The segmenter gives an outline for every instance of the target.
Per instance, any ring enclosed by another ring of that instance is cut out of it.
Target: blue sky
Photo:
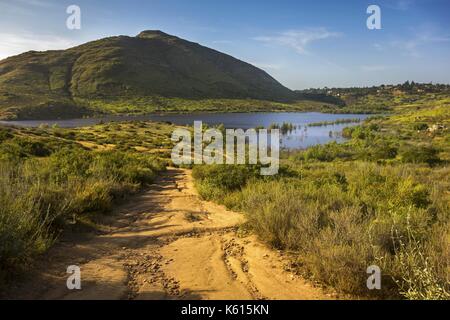
[[[141,30],[157,29],[224,52],[262,68],[289,88],[366,86],[407,81],[450,83],[450,0],[375,0],[315,1],[287,0],[270,1],[242,0],[150,0],[104,1],[82,0],[0,0],[0,58],[31,50],[61,49],[111,35],[137,35]],[[372,4],[379,5],[381,9],[382,30],[370,30],[366,27],[367,7]],[[73,3],[81,8],[81,30],[70,30],[66,28],[66,8]]]

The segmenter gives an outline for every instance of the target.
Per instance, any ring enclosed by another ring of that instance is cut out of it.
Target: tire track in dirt
[[[7,298],[22,299],[227,299],[233,300],[272,299],[332,299],[334,295],[328,294],[307,282],[299,276],[287,270],[288,259],[279,252],[270,249],[260,242],[254,236],[238,237],[237,228],[245,221],[242,214],[230,211],[219,205],[201,200],[195,190],[190,171],[170,168],[149,190],[134,198],[126,205],[116,209],[109,232],[102,234],[79,235],[73,239],[63,241],[50,250],[37,265],[35,270],[22,284],[15,287],[7,294]],[[67,275],[65,271],[68,265],[77,265],[81,267],[82,290],[71,291],[66,288]]]

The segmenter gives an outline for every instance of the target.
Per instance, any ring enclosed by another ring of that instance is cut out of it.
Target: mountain
[[[67,50],[39,52],[32,51],[0,61],[0,114],[5,118],[48,118],[80,116],[91,112],[92,101],[96,101],[96,108],[102,111],[102,102],[119,101],[134,101],[139,98],[145,103],[151,97],[163,98],[204,99],[252,99],[285,102],[295,98],[295,93],[283,86],[268,74],[252,65],[217,51],[159,31],[144,31],[135,37],[121,36],[111,37],[87,43]]]

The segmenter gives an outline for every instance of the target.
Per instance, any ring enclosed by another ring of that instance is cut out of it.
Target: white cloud
[[[55,4],[48,2],[50,1],[40,0],[16,0],[16,1],[25,5],[35,6],[44,7],[53,7],[54,5]]]
[[[419,57],[421,56],[420,52],[420,48],[430,44],[437,43],[442,43],[450,41],[450,36],[444,36],[438,35],[432,32],[426,31],[421,31],[423,32],[418,32],[415,36],[410,39],[406,40],[402,40],[392,41],[391,44],[394,48],[400,49],[404,51],[404,53],[412,57]]]
[[[8,2],[4,1],[0,1],[0,12],[6,13],[7,12],[11,13],[15,15],[31,15],[35,14],[36,7],[43,9],[48,9],[55,8],[55,4],[47,1],[39,0],[16,0],[14,1],[10,1]]]
[[[280,45],[284,46],[289,47],[295,50],[300,54],[307,54],[307,47],[313,42],[330,38],[340,37],[340,33],[328,31],[326,28],[309,28],[311,29],[296,30],[292,30],[283,32],[273,36],[261,36],[253,38],[254,40],[272,44]]]
[[[78,42],[66,38],[49,35],[40,35],[28,33],[29,34],[22,34],[0,33],[0,59],[32,50],[39,51],[53,50],[66,49],[78,45]]]

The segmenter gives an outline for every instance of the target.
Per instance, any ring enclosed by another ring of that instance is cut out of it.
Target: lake
[[[180,125],[193,125],[194,121],[202,121],[209,125],[215,125],[224,124],[225,128],[235,129],[239,128],[244,129],[255,128],[259,126],[269,127],[270,125],[275,123],[280,125],[285,122],[293,124],[297,128],[283,135],[281,141],[281,147],[288,149],[302,149],[314,145],[327,143],[332,141],[341,142],[345,140],[341,135],[343,128],[351,126],[358,125],[358,123],[349,123],[320,126],[307,126],[311,123],[332,122],[344,119],[357,119],[364,120],[371,115],[357,114],[331,114],[311,112],[304,113],[300,112],[293,113],[206,113],[184,114],[172,114],[158,115],[154,114],[133,116],[106,116],[95,118],[76,119],[66,120],[59,120],[7,121],[9,122],[0,121],[0,123],[5,124],[30,127],[37,127],[42,124],[47,124],[50,126],[57,125],[63,128],[72,128],[95,125],[104,122],[142,121],[147,120],[165,122],[169,122]]]

